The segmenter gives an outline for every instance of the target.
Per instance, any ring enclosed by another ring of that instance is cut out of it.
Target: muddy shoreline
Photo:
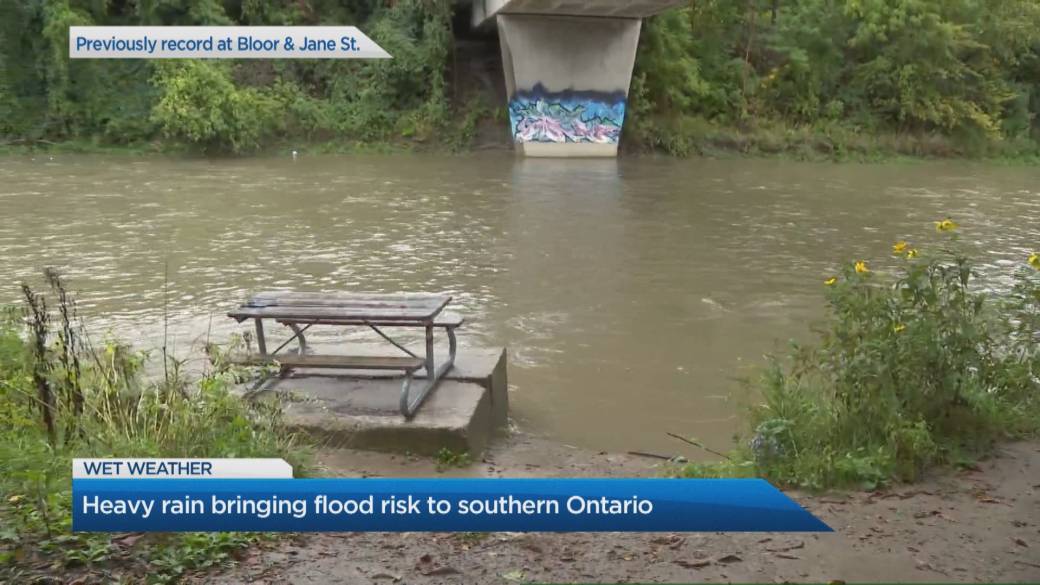
[[[938,472],[920,483],[874,492],[811,494],[789,492],[795,499],[835,529],[834,534],[562,533],[399,534],[359,533],[296,535],[249,551],[234,568],[219,575],[199,575],[195,580],[234,583],[419,583],[602,582],[891,582],[1040,582],[1040,442],[1020,442],[1002,446],[995,456],[968,470]],[[481,459],[463,468],[440,469],[432,459],[330,449],[319,454],[322,475],[350,477],[649,477],[662,475],[661,461],[630,455],[592,452],[527,435],[514,434],[493,446]]]

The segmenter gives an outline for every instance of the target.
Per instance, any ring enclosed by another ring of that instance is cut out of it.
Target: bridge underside
[[[617,155],[618,144],[626,113],[627,99],[643,17],[658,13],[678,4],[683,0],[473,0],[474,26],[487,26],[494,22],[498,29],[508,96],[511,132],[518,151],[527,157],[612,157]]]
[[[581,16],[627,18],[642,18],[662,12],[681,3],[681,0],[503,0],[473,0],[473,23],[476,28],[482,25],[499,14],[539,14]]]

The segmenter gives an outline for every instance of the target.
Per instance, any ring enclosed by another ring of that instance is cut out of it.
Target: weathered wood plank
[[[445,311],[438,314],[434,321],[434,327],[460,327],[464,322],[463,316],[457,313]]]
[[[252,299],[243,306],[260,308],[269,307],[332,307],[363,308],[389,308],[412,309],[433,308],[447,304],[440,299],[416,301],[398,302],[359,301],[345,300],[303,300],[281,299],[276,300]]]
[[[264,292],[253,295],[245,305],[251,307],[296,306],[362,307],[383,308],[412,308],[416,309],[442,307],[451,301],[451,297],[447,295],[415,294],[386,294],[382,295],[370,294],[326,293],[292,293]]]
[[[245,356],[237,356],[231,360],[235,363],[245,365],[264,365],[276,362],[284,368],[304,367],[309,368],[330,368],[378,370],[399,370],[411,372],[423,367],[423,360],[411,357],[379,356],[289,355],[263,356],[256,354]]]
[[[254,307],[244,306],[229,312],[229,316],[239,320],[261,318],[292,320],[299,322],[319,321],[325,319],[407,321],[418,323],[431,320],[443,309],[443,305],[438,306],[430,306],[402,308],[394,307],[362,307],[290,306]]]
[[[362,326],[371,325],[380,327],[408,326],[412,327],[416,325],[411,322],[394,321],[374,319],[323,319],[317,321],[311,320],[281,319],[276,319],[279,323],[288,324],[312,323],[319,325]],[[461,315],[451,312],[442,312],[433,319],[433,326],[439,328],[457,328],[462,326],[465,321]]]
[[[450,295],[435,293],[360,293],[338,292],[311,292],[289,291],[261,291],[253,294],[253,298],[294,298],[298,299],[319,298],[370,300],[384,300],[388,299],[399,300],[420,300],[434,298],[444,298]]]

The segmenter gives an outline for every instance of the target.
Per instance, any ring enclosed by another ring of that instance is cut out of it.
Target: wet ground
[[[391,534],[359,533],[299,535],[249,552],[236,568],[219,575],[197,576],[198,582],[253,583],[406,583],[410,584],[560,582],[832,582],[1039,582],[1040,573],[1040,443],[1016,443],[1002,448],[999,455],[971,469],[933,476],[916,485],[868,493],[811,495],[794,492],[789,494],[836,530],[833,534],[795,534],[591,533]],[[347,451],[327,452],[322,455],[327,473],[338,476],[639,477],[660,475],[663,470],[647,458],[591,452],[526,436],[516,436],[495,446],[480,462],[466,468],[439,472],[432,460]]]

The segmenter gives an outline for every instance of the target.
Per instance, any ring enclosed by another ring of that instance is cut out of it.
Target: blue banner
[[[832,531],[829,527],[764,480],[751,479],[715,480],[671,479],[123,479],[73,479],[73,530],[78,531],[382,531],[564,532],[577,531],[674,532],[771,531]]]

